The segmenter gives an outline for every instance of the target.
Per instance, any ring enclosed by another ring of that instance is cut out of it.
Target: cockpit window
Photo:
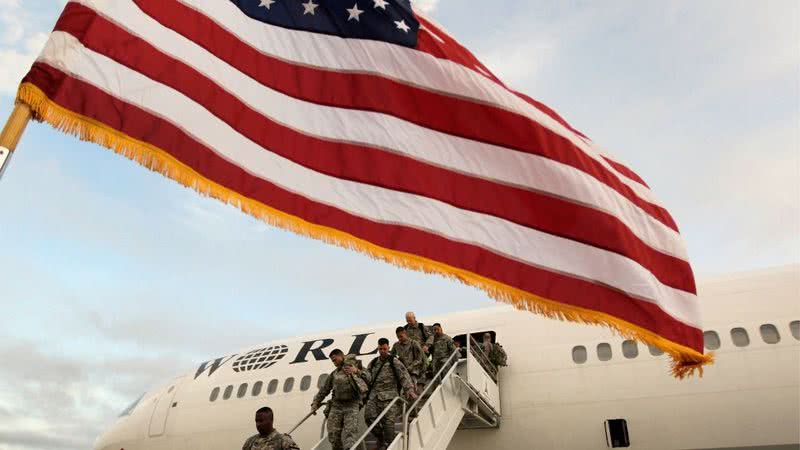
[[[143,398],[145,394],[144,393],[120,413],[119,417],[122,417],[130,415],[142,399]]]

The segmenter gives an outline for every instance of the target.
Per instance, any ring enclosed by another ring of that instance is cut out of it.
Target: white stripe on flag
[[[310,199],[376,222],[403,225],[430,232],[455,241],[473,244],[524,263],[575,276],[609,286],[660,306],[667,314],[692,327],[699,327],[698,305],[695,295],[663,285],[648,271],[634,261],[617,254],[537,231],[491,216],[463,210],[444,203],[424,197],[340,179],[313,171],[268,151],[244,137],[204,108],[173,89],[152,80],[84,47],[77,39],[67,33],[54,32],[39,59],[124,101],[137,106],[174,124],[227,160],[256,176]]]
[[[178,0],[208,17],[249,45],[265,54],[294,63],[335,71],[369,73],[394,79],[430,90],[493,105],[525,116],[567,139],[589,156],[613,173],[639,197],[655,205],[660,205],[648,188],[620,173],[597,153],[584,139],[532,105],[491,80],[462,65],[402,46],[371,40],[342,39],[335,36],[283,28],[254,20],[244,14],[231,2],[212,0]],[[81,0],[87,4],[95,4],[97,0]]]
[[[266,87],[219,59],[214,55],[173,30],[163,26],[129,2],[109,3],[96,11],[119,26],[148,42],[164,53],[193,67],[259,113],[300,132],[330,140],[364,144],[387,150],[454,171],[504,184],[547,193],[606,212],[618,218],[647,245],[661,252],[684,260],[688,259],[684,242],[678,233],[653,217],[613,189],[582,171],[541,156],[515,151],[434,131],[386,114],[325,106],[296,99]]]

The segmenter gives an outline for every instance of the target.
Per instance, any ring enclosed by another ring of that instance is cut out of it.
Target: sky
[[[414,309],[421,316],[491,306],[494,302],[479,291],[450,280],[403,270],[348,251],[275,229],[92,144],[81,143],[42,124],[30,125],[0,185],[0,410],[0,450],[88,449],[98,433],[129,403],[154,384],[191,369],[198,362],[270,339],[387,320]],[[736,1],[732,0],[670,1],[652,0],[560,1],[426,0],[419,4],[509,84],[554,108],[570,122],[643,177],[679,223],[697,278],[800,262],[800,3],[793,0]],[[10,113],[17,84],[41,48],[65,0],[0,0],[0,119]]]

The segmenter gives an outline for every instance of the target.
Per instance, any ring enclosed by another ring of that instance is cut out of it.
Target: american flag
[[[445,30],[401,0],[75,0],[68,3],[42,53],[20,86],[19,100],[31,105],[39,119],[108,147],[205,194],[227,201],[275,225],[366,253],[401,266],[447,275],[486,290],[496,299],[552,317],[604,325],[671,353],[679,377],[707,362],[693,275],[677,225],[640,177],[607,154],[548,107],[506,85]]]

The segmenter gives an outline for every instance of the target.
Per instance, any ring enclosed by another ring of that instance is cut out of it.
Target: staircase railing
[[[423,391],[418,396],[416,400],[405,412],[403,416],[403,431],[406,442],[405,448],[407,448],[409,428],[410,424],[410,416],[424,399],[429,390],[439,385],[435,382],[441,380],[446,372],[454,365],[454,361],[457,362],[460,357],[460,350],[456,349],[445,362],[436,374],[428,382]]]
[[[317,412],[322,406],[327,405],[328,402],[322,402],[319,406],[308,413],[288,432],[286,434],[291,436],[292,433],[297,429],[311,417],[317,414]]]
[[[366,430],[350,449],[351,450],[358,450],[363,441],[368,437],[371,432],[398,401],[402,403],[404,417],[406,411],[407,403],[401,396],[397,396],[389,403]],[[384,444],[388,445],[392,443],[389,442]]]
[[[475,357],[478,362],[490,376],[494,382],[497,382],[498,367],[492,363],[488,356],[483,350],[482,346],[470,335],[467,344],[467,351],[471,353]]]

